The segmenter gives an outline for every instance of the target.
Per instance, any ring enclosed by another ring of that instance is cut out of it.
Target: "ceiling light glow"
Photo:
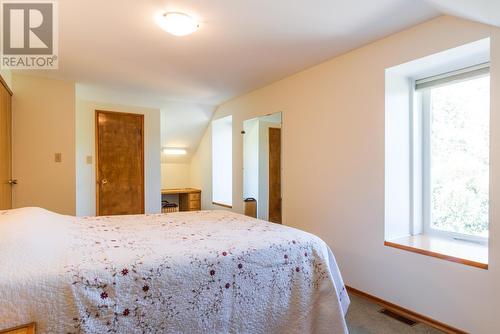
[[[175,36],[185,36],[190,34],[196,31],[199,27],[199,23],[192,17],[186,14],[178,12],[167,12],[157,17],[157,22],[162,29]]]
[[[166,155],[185,155],[187,154],[187,150],[186,149],[176,148],[163,148],[162,152]]]

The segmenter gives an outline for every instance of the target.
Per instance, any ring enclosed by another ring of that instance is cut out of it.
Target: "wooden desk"
[[[197,211],[201,210],[201,190],[193,188],[179,188],[175,189],[162,189],[162,195],[179,195],[179,211]]]

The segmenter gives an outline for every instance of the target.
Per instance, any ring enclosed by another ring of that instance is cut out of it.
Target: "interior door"
[[[16,182],[12,180],[12,131],[11,92],[6,87],[2,79],[0,86],[0,210],[11,209],[12,207],[12,186]]]
[[[143,115],[116,112],[96,111],[96,185],[97,215],[115,215],[138,214],[144,213],[144,122]]]
[[[282,224],[281,178],[281,128],[269,128],[269,221]]]

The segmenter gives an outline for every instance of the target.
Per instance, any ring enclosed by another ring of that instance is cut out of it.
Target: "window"
[[[488,240],[489,222],[489,199],[490,107],[490,39],[486,38],[385,69],[385,118],[384,245],[396,248],[488,270],[489,244]]]
[[[232,207],[232,116],[228,116],[213,121],[212,124],[212,200],[214,204],[228,207]]]
[[[488,236],[489,212],[489,134],[490,88],[489,67],[483,67],[459,71],[459,76],[451,74],[431,80],[416,81],[417,98],[421,99],[422,127],[422,188],[423,229],[424,233],[485,242]]]

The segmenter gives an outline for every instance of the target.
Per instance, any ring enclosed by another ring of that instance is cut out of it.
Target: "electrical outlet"
[[[57,163],[63,162],[62,161],[62,153],[55,153],[54,157],[54,161]]]
[[[93,163],[93,157],[91,156],[86,156],[86,164],[90,164],[89,165]]]

